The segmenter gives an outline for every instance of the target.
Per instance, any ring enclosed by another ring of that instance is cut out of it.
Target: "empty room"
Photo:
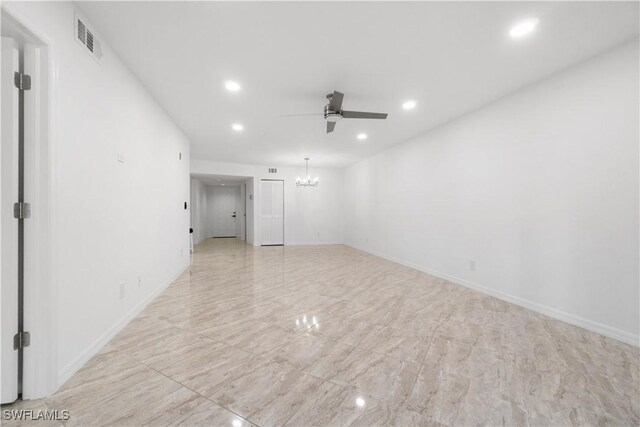
[[[332,1],[1,1],[0,242],[0,425],[16,426],[640,426],[640,2]]]

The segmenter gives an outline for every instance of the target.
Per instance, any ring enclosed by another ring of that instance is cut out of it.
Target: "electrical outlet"
[[[469,263],[469,269],[472,271],[476,271],[476,261],[472,260],[470,260]]]
[[[138,276],[138,287],[141,287],[142,283],[142,277],[140,276]]]
[[[125,295],[125,283],[120,283],[119,290],[119,299],[124,299]]]

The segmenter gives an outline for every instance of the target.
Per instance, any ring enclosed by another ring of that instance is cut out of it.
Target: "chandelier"
[[[297,177],[296,180],[296,186],[301,187],[299,186],[308,187],[313,187],[317,186],[319,182],[319,179],[316,175],[316,177],[312,179],[308,172],[308,164],[309,158],[305,158],[306,164],[306,177],[304,178]]]

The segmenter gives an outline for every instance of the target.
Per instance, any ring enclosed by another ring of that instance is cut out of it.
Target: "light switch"
[[[117,158],[118,162],[123,163],[125,162],[125,157],[123,153],[117,153]]]

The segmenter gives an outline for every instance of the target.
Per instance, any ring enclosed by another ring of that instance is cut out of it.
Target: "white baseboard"
[[[91,344],[74,359],[59,371],[57,385],[58,389],[67,381],[96,354],[119,332],[151,302],[182,274],[189,268],[189,262],[168,280],[153,291],[102,335]]]
[[[348,246],[420,271],[449,281],[510,303],[512,303],[550,317],[620,341],[636,347],[640,347],[640,336],[635,334],[575,315],[550,307],[515,296],[472,282],[444,273],[430,269],[424,266],[393,257],[383,253],[352,244],[344,243]]]

